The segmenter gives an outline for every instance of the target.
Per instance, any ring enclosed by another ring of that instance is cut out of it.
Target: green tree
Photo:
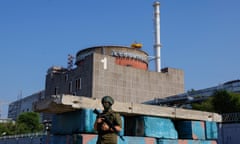
[[[207,100],[200,103],[193,103],[192,105],[192,109],[200,110],[203,111],[214,112],[214,107],[213,109],[212,100],[214,98],[210,97],[207,99]]]
[[[38,132],[43,130],[43,127],[41,123],[40,122],[40,117],[38,113],[34,112],[26,112],[21,114],[20,114],[17,119],[16,124],[17,129],[17,133],[27,133]]]
[[[7,135],[21,134],[28,133],[40,132],[43,131],[43,126],[40,122],[40,117],[38,113],[32,112],[24,112],[26,113],[21,113],[18,117],[16,123],[12,122],[4,123],[0,123],[0,136]]]
[[[218,113],[227,113],[236,112],[240,112],[240,94],[239,94],[225,91],[221,90],[223,91],[216,91],[213,95],[212,104],[214,108],[214,111]]]
[[[11,135],[15,134],[16,126],[13,122],[8,122],[6,123],[0,123],[0,132],[1,136],[7,135]]]
[[[194,109],[206,111],[220,113],[225,113],[240,112],[240,94],[236,93],[229,92],[224,90],[220,90],[213,93],[213,95],[206,100],[199,104],[192,104],[192,108]]]

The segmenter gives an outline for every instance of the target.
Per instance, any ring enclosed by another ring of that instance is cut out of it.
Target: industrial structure
[[[13,120],[15,121],[20,114],[24,112],[30,112],[34,111],[33,108],[33,103],[34,103],[45,97],[45,93],[43,89],[42,91],[40,91],[29,96],[22,98],[19,99],[15,101],[10,103],[8,107],[8,118]],[[46,114],[41,113],[40,115],[41,119],[45,119],[46,115]]]
[[[87,48],[77,52],[75,62],[76,68],[69,69],[61,67],[53,67],[49,68],[46,78],[45,94],[46,98],[52,95],[62,94],[66,94],[90,97],[93,98],[100,98],[105,95],[110,95],[118,101],[127,102],[142,103],[150,99],[167,97],[173,95],[184,92],[184,74],[182,70],[171,68],[167,68],[161,69],[161,72],[156,72],[148,71],[148,54],[138,48],[121,46],[99,46],[95,47]]]
[[[153,6],[154,6],[154,21],[155,25],[154,23],[155,29],[155,46],[154,44],[155,52],[155,64],[156,70],[157,72],[161,72],[161,50],[160,52],[161,48],[160,35],[160,4],[159,2],[155,2]]]
[[[192,90],[185,93],[183,93],[167,97],[168,98],[159,98],[146,102],[147,104],[171,106],[181,107],[190,108],[189,105],[189,104],[199,102],[201,102],[212,96],[214,92],[220,90],[224,90],[235,93],[240,93],[240,80],[231,80],[219,85],[203,89],[197,90]]]

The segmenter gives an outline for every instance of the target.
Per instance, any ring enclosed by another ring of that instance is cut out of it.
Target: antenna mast
[[[68,54],[68,67],[67,65],[68,70],[71,70],[73,67],[73,61],[74,57],[72,55]]]

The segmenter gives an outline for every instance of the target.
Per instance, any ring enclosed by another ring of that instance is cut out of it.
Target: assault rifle
[[[119,133],[114,126],[110,120],[105,116],[100,116],[101,113],[96,109],[95,108],[93,112],[97,115],[97,118],[101,117],[102,119],[103,117],[103,120],[108,126],[114,130],[114,131],[121,139],[121,140],[125,141],[124,140],[123,136],[119,134]]]

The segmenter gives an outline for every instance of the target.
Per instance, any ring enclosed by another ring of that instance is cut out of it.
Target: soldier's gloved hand
[[[105,118],[97,118],[97,123],[102,123],[104,119]]]
[[[103,131],[107,131],[111,128],[104,122],[102,125],[102,127],[101,127]]]

